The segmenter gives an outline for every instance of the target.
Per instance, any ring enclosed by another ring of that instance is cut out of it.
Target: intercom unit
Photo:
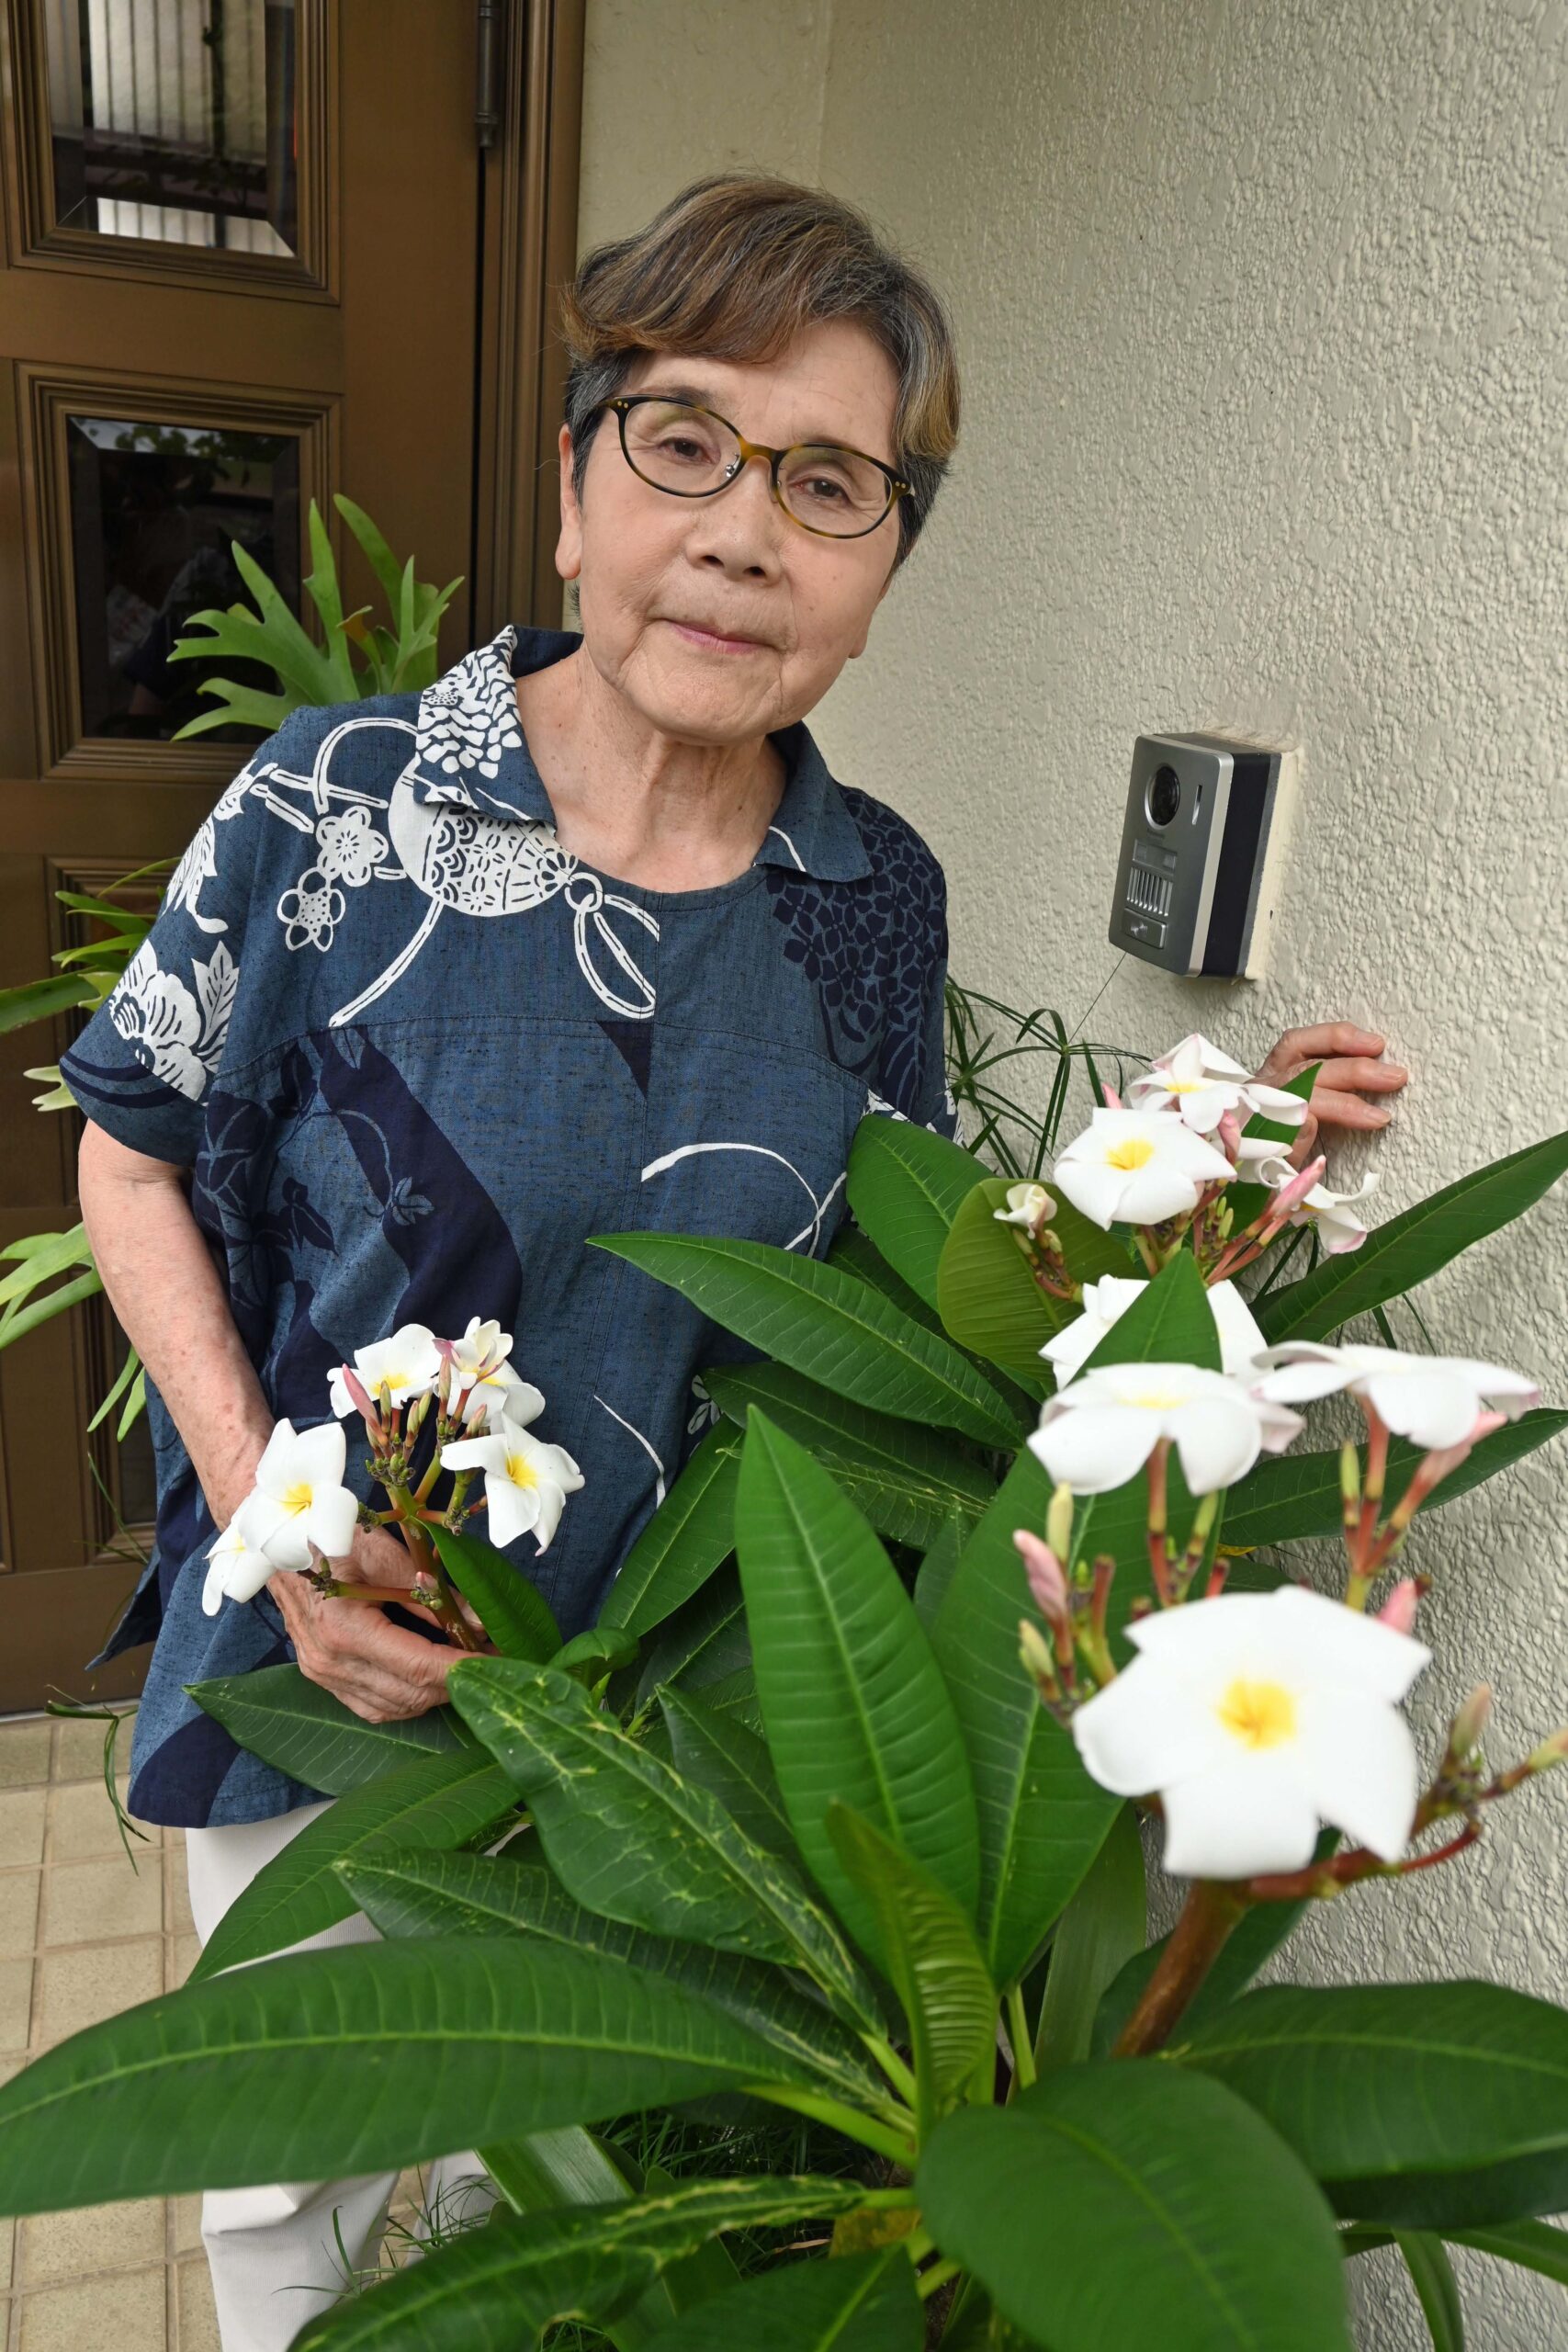
[[[1141,735],[1135,742],[1110,932],[1111,944],[1179,976],[1258,977],[1273,910],[1269,854],[1282,835],[1282,786],[1294,768],[1294,754],[1207,733]]]

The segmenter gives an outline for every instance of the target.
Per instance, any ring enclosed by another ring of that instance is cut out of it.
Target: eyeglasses
[[[815,534],[840,538],[862,537],[877,527],[911,486],[879,459],[837,444],[807,443],[779,448],[747,441],[729,422],[710,410],[655,394],[609,397],[595,407],[615,412],[625,459],[640,480],[672,495],[693,498],[713,497],[735,481],[747,460],[761,457],[769,462],[772,494],[791,519]]]

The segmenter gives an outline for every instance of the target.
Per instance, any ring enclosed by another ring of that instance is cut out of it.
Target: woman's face
[[[570,433],[561,428],[562,518],[557,569],[577,583],[586,652],[599,673],[651,727],[678,739],[718,745],[754,740],[806,716],[865,643],[873,614],[890,580],[899,537],[896,506],[874,531],[850,540],[818,536],[794,523],[773,498],[765,462],[749,461],[728,487],[709,499],[677,498],[644,482],[625,461],[614,413],[603,414],[590,448],[581,504],[572,491]],[[777,361],[752,363],[680,355],[643,355],[622,388],[627,392],[671,390],[717,411],[747,439],[781,447],[799,442],[837,441],[894,465],[892,425],[897,385],[892,360],[862,326],[837,321],[806,330]],[[688,629],[747,641],[716,646]]]

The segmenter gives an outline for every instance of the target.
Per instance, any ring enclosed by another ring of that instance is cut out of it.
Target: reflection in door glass
[[[57,222],[62,227],[192,245],[287,256],[298,251],[294,0],[39,0],[46,23]]]
[[[217,707],[197,690],[204,679],[219,674],[274,693],[277,683],[270,668],[224,655],[172,661],[172,649],[195,613],[251,599],[230,549],[236,540],[273,581],[292,610],[299,609],[299,442],[291,435],[73,414],[68,419],[70,501],[83,722],[85,735],[167,739],[190,718]],[[216,741],[254,741],[254,730],[227,724],[208,733]]]

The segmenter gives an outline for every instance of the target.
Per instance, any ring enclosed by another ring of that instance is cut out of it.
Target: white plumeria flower
[[[1201,1134],[1213,1134],[1227,1112],[1246,1111],[1292,1126],[1300,1125],[1307,1110],[1305,1100],[1257,1080],[1200,1034],[1192,1033],[1132,1081],[1128,1091],[1130,1101],[1143,1110],[1173,1109],[1184,1123]]]
[[[1359,1248],[1369,1228],[1352,1213],[1355,1205],[1379,1189],[1380,1177],[1371,1170],[1354,1192],[1337,1192],[1321,1183],[1314,1186],[1287,1216],[1286,1224],[1295,1227],[1310,1224],[1316,1227],[1320,1245],[1326,1254],[1337,1254]],[[1257,1181],[1278,1192],[1301,1172],[1271,1147],[1263,1155],[1255,1154],[1256,1163],[1251,1171]]]
[[[503,1416],[520,1427],[534,1421],[544,1409],[546,1399],[537,1387],[523,1380],[507,1363],[502,1362],[478,1376],[460,1393],[455,1415],[466,1428],[488,1413],[491,1428],[496,1428]]]
[[[206,1555],[209,1563],[203,1588],[202,1603],[205,1614],[217,1615],[225,1598],[246,1602],[280,1569],[309,1567],[311,1556],[308,1542],[300,1546],[294,1521],[274,1498],[253,1487]],[[278,1558],[268,1554],[265,1544],[281,1536]]]
[[[498,1320],[491,1319],[481,1323],[478,1316],[470,1317],[463,1337],[448,1343],[446,1350],[455,1371],[468,1379],[489,1374],[509,1356],[513,1343],[512,1334],[502,1332]]]
[[[1067,1484],[1077,1494],[1100,1494],[1122,1486],[1141,1472],[1160,1440],[1174,1441],[1188,1489],[1197,1497],[1228,1487],[1247,1474],[1262,1450],[1281,1452],[1304,1425],[1299,1416],[1260,1396],[1237,1379],[1185,1363],[1124,1363],[1090,1370],[1043,1405],[1038,1430],[1026,1442],[1055,1484]]]
[[[343,1428],[335,1422],[297,1432],[288,1419],[276,1423],[255,1471],[255,1487],[279,1508],[280,1517],[262,1540],[276,1567],[307,1568],[312,1544],[328,1558],[344,1558],[350,1552],[358,1517],[359,1500],[343,1483],[347,1442]]]
[[[442,1448],[441,1464],[447,1469],[483,1469],[489,1540],[502,1548],[526,1532],[535,1532],[541,1554],[548,1546],[558,1525],[566,1495],[581,1487],[584,1482],[576,1462],[561,1447],[535,1439],[522,1424],[503,1417],[498,1428],[484,1435],[449,1442]]]
[[[1289,1585],[1269,1595],[1225,1595],[1152,1613],[1127,1628],[1140,1656],[1072,1717],[1073,1736],[1089,1772],[1103,1786],[1122,1795],[1160,1794],[1165,1818],[1164,1865],[1174,1875],[1230,1880],[1300,1869],[1311,1860],[1320,1824],[1332,1825],[1390,1862],[1404,1852],[1414,1823],[1420,1779],[1415,1744],[1398,1706],[1431,1657],[1427,1647],[1395,1628],[1310,1591]]]
[[[1311,1341],[1286,1341],[1261,1352],[1253,1391],[1269,1402],[1304,1403],[1344,1390],[1367,1400],[1391,1430],[1428,1451],[1466,1443],[1484,1412],[1495,1409],[1512,1420],[1540,1401],[1540,1387],[1518,1373],[1478,1360],[1420,1355],[1367,1345],[1331,1346]]]
[[[1011,1183],[1005,1193],[1007,1207],[995,1209],[992,1216],[998,1221],[1029,1229],[1033,1227],[1055,1214],[1055,1204],[1043,1185],[1033,1182]]]
[[[1232,1165],[1220,1150],[1170,1113],[1140,1108],[1096,1109],[1089,1126],[1056,1157],[1052,1182],[1078,1210],[1105,1230],[1115,1221],[1151,1225],[1192,1210],[1204,1185],[1232,1178]]]
[[[355,1351],[354,1369],[372,1401],[378,1404],[380,1385],[387,1385],[393,1408],[433,1389],[440,1374],[441,1359],[433,1332],[422,1324],[411,1323],[401,1327],[389,1338]],[[339,1369],[333,1369],[330,1383],[330,1399],[333,1412],[341,1419],[357,1410]]]
[[[1099,1342],[1148,1286],[1145,1280],[1106,1275],[1083,1286],[1083,1314],[1046,1342],[1039,1352],[1053,1364],[1060,1387],[1074,1380]],[[1206,1295],[1215,1318],[1224,1372],[1235,1377],[1247,1372],[1267,1343],[1236,1284],[1225,1280],[1209,1289]]]

